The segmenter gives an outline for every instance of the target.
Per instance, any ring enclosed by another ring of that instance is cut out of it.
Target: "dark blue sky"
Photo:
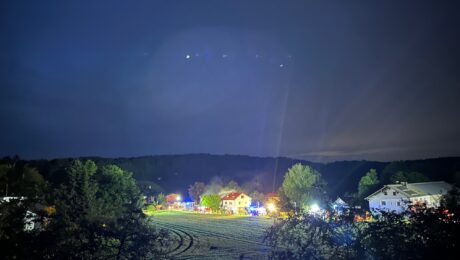
[[[459,5],[452,1],[314,1],[150,1],[1,1],[0,9],[0,156],[16,154],[26,158],[46,158],[89,155],[110,156],[128,156],[191,153],[242,154],[264,156],[286,156],[323,161],[352,159],[391,160],[460,155],[460,26]]]

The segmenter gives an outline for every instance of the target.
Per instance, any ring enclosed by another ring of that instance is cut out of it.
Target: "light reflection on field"
[[[170,230],[175,241],[170,256],[180,259],[201,259],[205,258],[210,259],[264,259],[268,248],[262,243],[263,235],[266,229],[272,224],[272,220],[264,217],[238,216],[212,215],[208,215],[174,211],[168,211],[155,214],[152,218],[155,224],[160,227]]]

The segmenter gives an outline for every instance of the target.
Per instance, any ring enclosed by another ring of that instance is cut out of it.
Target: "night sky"
[[[377,160],[410,159],[460,155],[460,7],[455,2],[439,1],[335,1],[216,1],[15,1],[0,2],[0,156],[17,154],[25,158],[47,158],[96,155],[110,157],[192,153],[237,154],[264,156],[285,156],[320,161],[360,159]]]

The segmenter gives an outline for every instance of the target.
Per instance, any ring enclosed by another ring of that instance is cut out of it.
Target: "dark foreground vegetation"
[[[289,218],[276,221],[274,225],[266,231],[265,241],[271,248],[269,257],[273,259],[434,259],[440,257],[448,259],[456,259],[460,237],[460,194],[458,188],[454,187],[447,193],[440,198],[438,207],[428,207],[426,203],[411,204],[407,201],[408,209],[399,214],[393,211],[373,210],[373,217],[367,211],[365,215],[361,217],[362,207],[351,207],[343,211],[336,209],[328,196],[326,190],[327,183],[323,179],[320,173],[308,166],[297,164],[288,170],[280,190],[280,205],[290,212]],[[379,180],[377,172],[371,168],[367,174],[362,177],[357,186],[356,200],[364,201],[364,197],[378,189]],[[421,174],[399,172],[391,177],[397,180],[404,178],[412,178],[421,181],[427,179],[425,175]]]
[[[111,164],[98,164],[90,160],[84,161],[74,160],[48,168],[49,172],[43,175],[28,162],[12,157],[0,164],[0,184],[3,195],[0,205],[0,243],[2,259],[158,259],[171,257],[171,234],[152,225],[152,220],[144,215],[144,195],[130,172]],[[369,219],[358,222],[353,212],[338,212],[330,208],[331,197],[328,193],[328,183],[320,172],[308,165],[294,164],[286,173],[278,191],[277,209],[289,215],[288,219],[279,219],[265,233],[265,244],[259,244],[269,248],[268,257],[275,259],[412,259],[454,258],[457,254],[460,237],[460,214],[458,189],[454,189],[442,198],[440,208],[429,208],[419,205],[402,214],[382,212]],[[392,181],[422,181],[430,179],[427,175],[412,172],[412,168],[405,168],[406,171],[399,171],[388,175],[384,170],[381,175],[374,169],[369,169],[354,186],[356,200],[361,201],[388,179]],[[191,197],[206,199],[202,191],[208,186],[196,183],[190,189]],[[238,189],[236,181],[226,186]],[[246,235],[238,233],[238,240]],[[239,245],[235,244],[234,250],[239,250]],[[217,235],[218,231],[207,236]],[[220,207],[218,202],[215,207]]]
[[[142,211],[143,204],[142,195],[131,174],[114,165],[109,165],[98,168],[93,161],[82,162],[77,160],[68,165],[63,169],[66,174],[60,183],[50,184],[36,170],[18,162],[1,166],[1,177],[8,186],[10,200],[3,199],[0,205],[0,232],[1,258],[6,259],[156,259],[163,257],[163,250],[167,245],[168,235],[163,231],[156,230],[148,221]],[[24,227],[24,219],[32,226]]]
[[[460,232],[460,212],[458,204],[459,192],[453,191],[444,197],[440,209],[429,209],[423,206],[413,208],[405,214],[398,214],[386,212],[380,212],[373,221],[357,222],[352,214],[319,214],[300,213],[291,215],[288,219],[278,221],[267,231],[265,240],[271,249],[269,256],[272,259],[438,259],[457,259],[459,250]]]

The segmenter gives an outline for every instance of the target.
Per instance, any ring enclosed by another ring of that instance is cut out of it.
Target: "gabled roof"
[[[409,198],[431,195],[445,195],[453,186],[450,184],[443,181],[439,181],[437,182],[430,182],[412,183],[408,183],[392,184],[386,185],[380,189],[365,198],[367,200],[381,192],[385,190],[390,188],[395,190]]]
[[[221,199],[224,200],[234,200],[240,196],[240,195],[244,193],[238,192],[232,192],[227,194]]]
[[[339,197],[333,202],[333,204],[338,205],[347,205],[347,204],[344,200]]]
[[[446,193],[454,187],[450,184],[443,181],[438,181],[440,182],[432,182],[412,183],[407,186],[414,190],[415,190],[421,194],[426,195],[441,195],[448,194]]]

